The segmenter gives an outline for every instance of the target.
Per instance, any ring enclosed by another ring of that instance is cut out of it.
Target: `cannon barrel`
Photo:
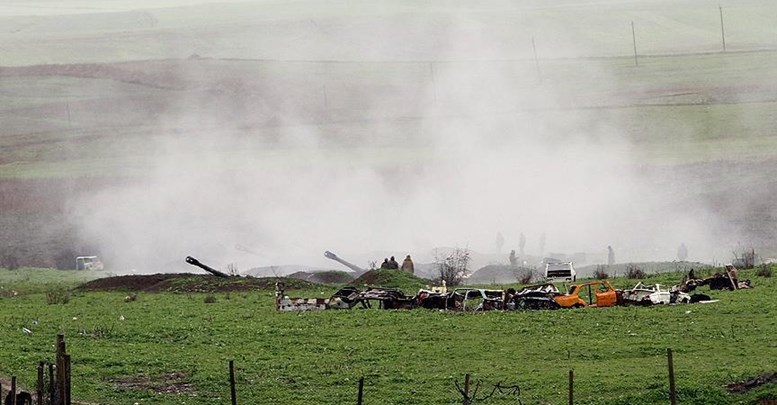
[[[367,270],[346,261],[340,258],[335,254],[329,251],[325,251],[324,256],[329,259],[336,261],[342,264],[351,269],[357,273],[357,276],[367,272]]]
[[[188,255],[185,260],[189,264],[199,267],[215,276],[220,277],[230,277],[226,273],[216,270],[200,262],[196,259]]]

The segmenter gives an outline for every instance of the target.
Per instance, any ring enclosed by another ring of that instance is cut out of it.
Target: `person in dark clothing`
[[[388,258],[384,258],[384,260],[380,267],[380,269],[388,269],[390,268],[390,264],[388,260]]]
[[[399,265],[397,261],[395,260],[394,256],[391,256],[388,262],[389,267],[387,268],[392,269],[399,269]]]

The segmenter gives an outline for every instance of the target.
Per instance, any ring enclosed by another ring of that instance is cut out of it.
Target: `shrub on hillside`
[[[765,263],[760,265],[755,274],[760,277],[771,277],[772,275],[772,267]]]
[[[468,266],[471,257],[468,249],[455,248],[451,253],[441,258],[439,257],[435,257],[435,264],[439,273],[439,277],[436,281],[440,282],[445,281],[448,286],[459,286],[469,274]]]
[[[635,264],[629,263],[626,268],[625,276],[629,279],[643,279],[647,277],[645,271],[640,268]]]
[[[46,292],[47,299],[47,304],[51,305],[56,304],[66,304],[70,301],[71,292],[63,289],[53,289]]]
[[[20,266],[17,257],[13,255],[9,254],[5,255],[4,255],[0,261],[0,268],[4,268],[10,270],[15,270],[19,268]]]
[[[527,284],[531,283],[534,277],[534,270],[530,268],[522,268],[516,272],[516,276],[517,280],[520,284]]]
[[[596,269],[593,274],[594,278],[599,280],[603,280],[609,278],[609,275],[606,270],[604,265],[597,265]]]

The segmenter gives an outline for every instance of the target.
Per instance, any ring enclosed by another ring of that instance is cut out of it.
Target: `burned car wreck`
[[[481,311],[505,309],[505,294],[503,290],[498,290],[471,288],[457,288],[450,292],[423,290],[419,291],[417,297],[418,305],[423,308],[433,309],[464,311]]]
[[[692,297],[688,294],[681,291],[676,287],[669,289],[662,288],[661,284],[646,285],[639,281],[632,289],[622,291],[622,301],[626,305],[640,305],[644,306],[664,304],[685,303],[692,303]]]

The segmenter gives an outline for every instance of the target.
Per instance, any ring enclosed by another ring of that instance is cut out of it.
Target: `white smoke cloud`
[[[206,76],[185,78],[210,90],[185,93],[171,103],[168,115],[163,114],[148,149],[155,159],[145,176],[79,202],[74,214],[83,238],[94,241],[117,267],[164,271],[181,264],[187,254],[218,267],[236,261],[244,269],[255,266],[302,264],[339,268],[321,255],[329,249],[366,267],[367,252],[393,252],[399,258],[408,253],[428,262],[436,246],[460,246],[487,253],[495,252],[495,233],[504,233],[507,251],[517,246],[520,232],[528,236],[527,252],[539,255],[539,235],[547,235],[546,251],[604,253],[608,244],[615,247],[619,260],[671,260],[680,241],[691,246],[691,258],[709,259],[717,243],[708,236],[717,222],[703,206],[676,195],[677,189],[641,171],[639,159],[618,115],[587,107],[615,88],[605,64],[585,63],[588,75],[602,80],[573,84],[550,72],[538,72],[527,42],[516,57],[517,42],[502,43],[509,32],[471,29],[476,25],[465,12],[453,14],[434,54],[425,54],[438,62],[313,64],[306,72],[297,63],[281,64],[246,79],[236,70],[232,79],[223,67],[217,80]],[[395,44],[390,33],[398,30],[389,24],[369,51],[368,60],[383,59],[399,46],[412,48],[413,43]],[[253,124],[240,129],[239,121]],[[313,70],[317,77],[302,77]]]

